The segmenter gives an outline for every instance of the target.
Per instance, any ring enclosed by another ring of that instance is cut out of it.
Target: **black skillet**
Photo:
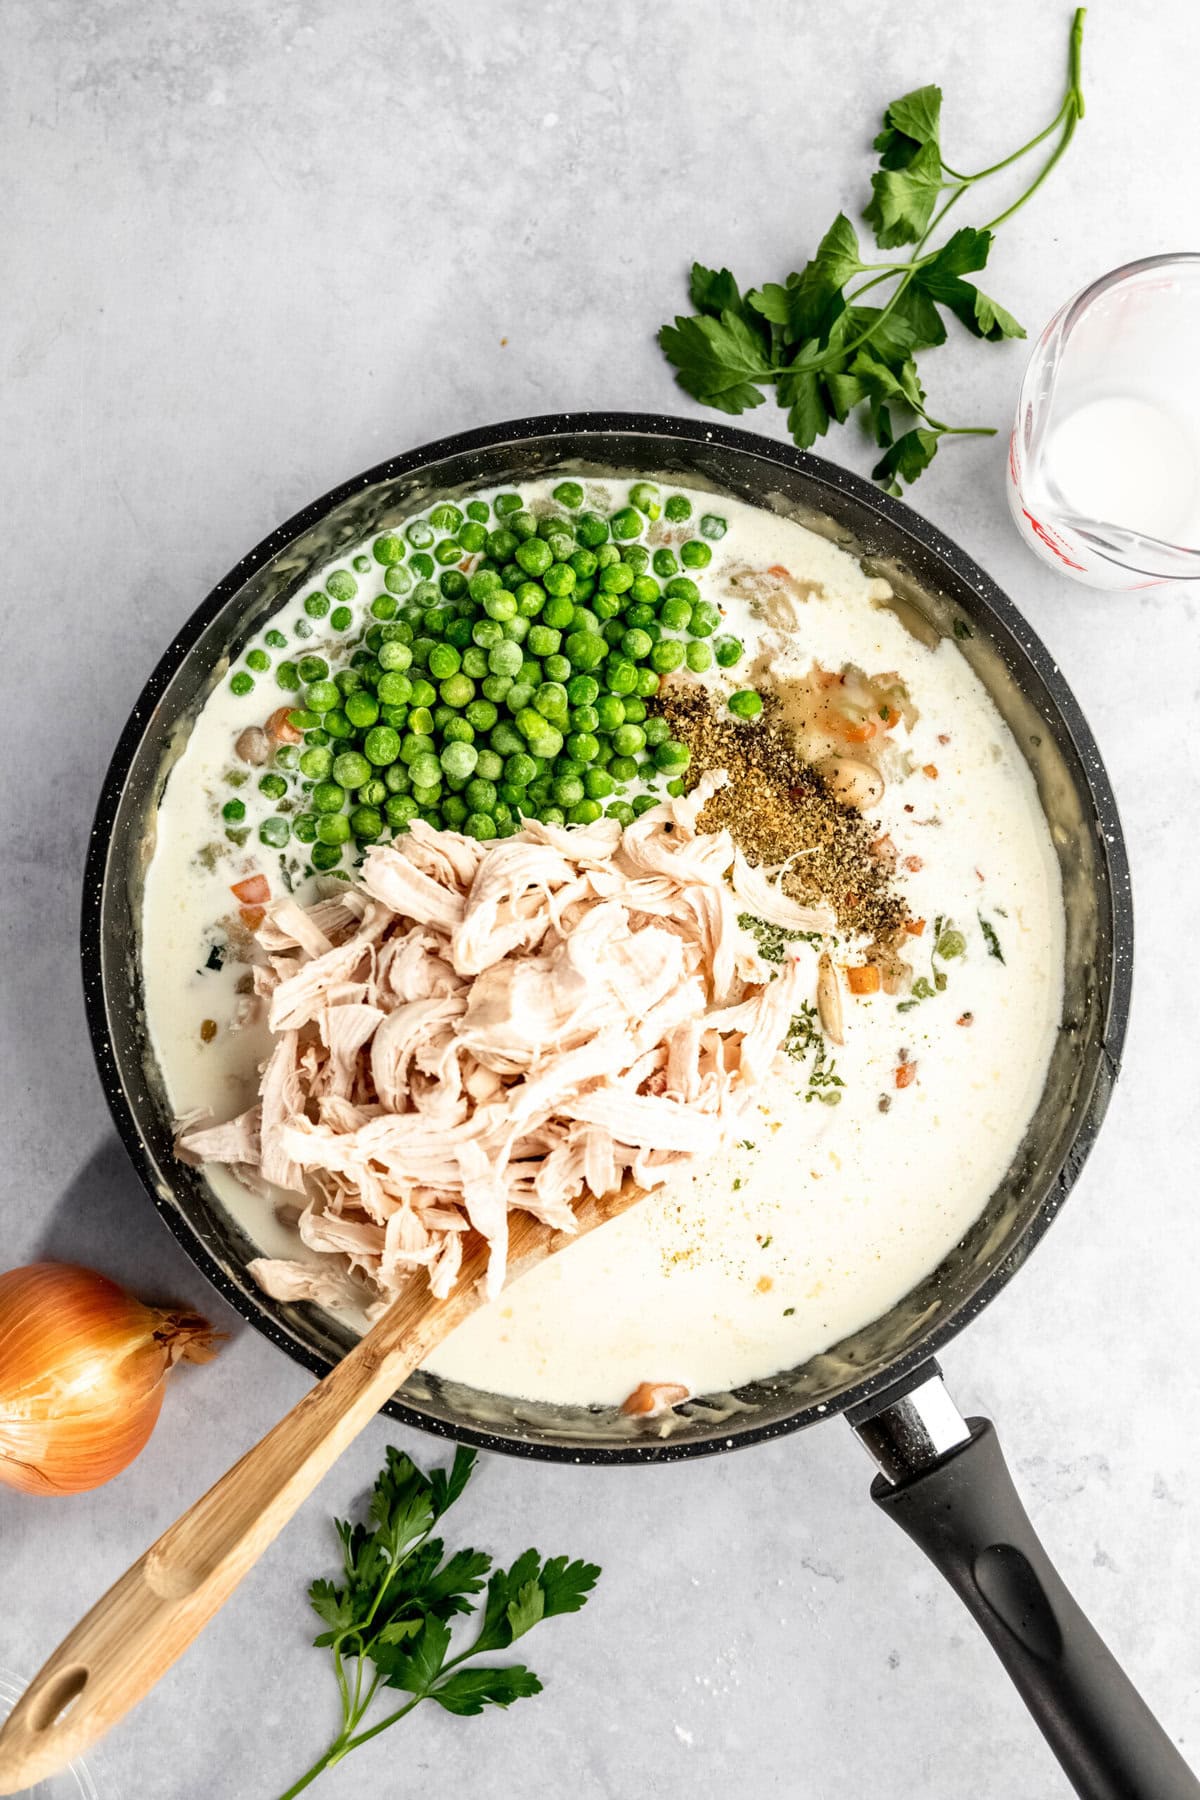
[[[883,1317],[800,1367],[724,1396],[699,1397],[678,1411],[668,1438],[650,1437],[610,1409],[537,1405],[461,1387],[423,1373],[411,1378],[387,1410],[407,1423],[494,1451],[586,1464],[650,1463],[743,1447],[844,1413],[880,1468],[870,1491],[947,1577],[985,1632],[1078,1792],[1093,1800],[1198,1800],[1199,1784],[1059,1580],[1016,1495],[990,1422],[959,1417],[932,1358],[1016,1273],[1065,1200],[1095,1139],[1115,1078],[1129,1010],[1133,931],[1126,853],[1113,795],[1093,738],[1062,676],[1015,606],[966,555],[914,512],[839,467],[741,431],[660,416],[590,414],[536,418],[465,433],[394,458],[336,489],[272,533],[222,581],[178,634],[152,675],[120,739],[102,792],[86,869],[82,947],[89,1021],[98,1065],[118,1129],[157,1208],[199,1267],[251,1322],[314,1372],[324,1372],[351,1342],[345,1327],[313,1307],[270,1300],[244,1274],[254,1248],[198,1175],[172,1158],[170,1116],[144,1032],[138,960],[139,887],[154,808],[192,715],[244,641],[323,564],[395,518],[466,489],[547,475],[637,473],[733,495],[796,517],[866,560],[920,616],[916,628],[952,636],[1003,714],[1032,770],[1060,860],[1067,914],[1064,1015],[1041,1099],[1019,1150],[980,1219],[937,1269]]]

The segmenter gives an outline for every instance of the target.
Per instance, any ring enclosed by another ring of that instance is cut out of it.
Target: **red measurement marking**
[[[1023,505],[1022,513],[1037,537],[1068,567],[1085,572],[1084,566],[1070,558],[1053,536]]]

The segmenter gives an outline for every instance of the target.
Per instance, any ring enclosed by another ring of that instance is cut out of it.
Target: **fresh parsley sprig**
[[[851,221],[840,212],[803,270],[743,294],[731,272],[693,264],[689,293],[696,312],[660,329],[658,340],[682,388],[701,402],[735,415],[764,403],[763,387],[773,386],[795,443],[805,449],[860,407],[876,443],[884,452],[871,473],[892,494],[921,475],[947,435],[995,435],[992,426],[951,426],[930,414],[916,364],[916,355],[946,341],[945,313],[951,313],[972,335],[992,342],[1026,335],[1017,320],[966,278],[986,267],[995,231],[1037,191],[1066,149],[1084,112],[1080,61],[1085,8],[1079,8],[1071,22],[1067,89],[1053,121],[1027,143],[1000,161],[967,175],[945,162],[940,143],[942,92],[935,84],[920,88],[889,105],[874,145],[882,166],[871,178],[872,196],[863,213],[881,250],[913,245],[909,260],[867,261]],[[1038,173],[1021,196],[984,226],[959,228],[935,249],[926,247],[950,211],[971,188],[1031,153],[1050,138],[1056,141]],[[888,282],[896,284],[882,305],[864,303],[864,296]]]
[[[391,1447],[370,1499],[370,1525],[335,1521],[343,1552],[342,1580],[315,1579],[309,1590],[310,1603],[324,1627],[313,1643],[330,1650],[342,1708],[342,1727],[324,1754],[280,1798],[293,1800],[326,1770],[429,1699],[451,1715],[476,1716],[489,1704],[502,1707],[542,1691],[539,1678],[522,1664],[464,1666],[507,1649],[542,1620],[582,1609],[601,1571],[593,1564],[526,1551],[507,1569],[493,1569],[490,1555],[467,1547],[447,1556],[442,1539],[431,1536],[437,1521],[461,1495],[472,1474],[476,1453],[458,1447],[451,1468],[423,1473],[408,1456]],[[473,1612],[486,1583],[486,1597],[472,1642],[451,1656],[452,1619]],[[368,1726],[363,1722],[381,1687],[412,1696],[405,1703]]]

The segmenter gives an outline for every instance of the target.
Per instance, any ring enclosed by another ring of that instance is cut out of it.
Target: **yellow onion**
[[[41,1262],[0,1275],[0,1482],[34,1494],[78,1493],[104,1484],[127,1466],[146,1444],[161,1410],[167,1374],[177,1360],[206,1362],[215,1352],[213,1331],[199,1315],[149,1308],[106,1277],[78,1266]]]

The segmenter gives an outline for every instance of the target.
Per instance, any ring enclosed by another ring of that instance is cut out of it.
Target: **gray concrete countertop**
[[[0,217],[4,262],[2,447],[8,634],[2,1069],[10,1142],[0,1182],[0,1267],[57,1255],[205,1306],[234,1335],[218,1363],[178,1378],[151,1446],[126,1476],[92,1496],[50,1503],[0,1490],[0,1664],[27,1674],[138,1551],[308,1388],[310,1378],[224,1309],[151,1213],[110,1127],[85,1036],[75,942],[81,866],[100,774],[143,678],[183,617],[247,548],[309,499],[388,453],[483,421],[557,409],[698,410],[674,387],[651,334],[682,302],[691,257],[782,280],[834,215],[866,197],[869,136],[887,99],[937,78],[958,166],[981,166],[1038,129],[1057,105],[1070,9],[1024,0],[1000,8],[673,0],[580,7],[561,0],[279,0],[248,7],[235,0],[10,0],[5,12]],[[638,1473],[487,1460],[453,1528],[509,1557],[530,1543],[594,1557],[606,1571],[592,1606],[531,1640],[544,1696],[474,1720],[418,1715],[323,1778],[326,1800],[402,1794],[689,1800],[698,1795],[1052,1800],[1067,1788],[959,1603],[867,1500],[868,1465],[842,1425],[740,1455]],[[1200,1762],[1200,1679],[1195,1651],[1200,1480],[1188,1421],[1200,1355],[1194,974],[1197,604],[1176,591],[1100,598],[1041,567],[1016,539],[1002,496],[1005,436],[1028,347],[976,345],[960,333],[924,365],[941,416],[995,422],[1002,435],[947,447],[912,499],[997,576],[1059,658],[1094,727],[1124,810],[1138,906],[1138,977],[1125,1071],[1102,1140],[1070,1204],[1028,1269],[943,1360],[960,1405],[995,1416],[1034,1518],[1079,1597],[1192,1758]],[[203,1639],[91,1761],[103,1800],[272,1800],[327,1742],[336,1702],[324,1656],[308,1647],[307,1579],[333,1567],[329,1514],[353,1506],[393,1441],[436,1459],[436,1442],[377,1422],[354,1448]],[[984,285],[1035,332],[1066,295],[1103,270],[1139,255],[1196,246],[1193,92],[1200,63],[1200,14],[1185,0],[1094,5],[1086,50],[1087,119],[1042,195],[1001,233]],[[836,459],[868,467],[869,451],[850,429],[822,447]],[[782,437],[782,415],[767,405],[744,424]]]

